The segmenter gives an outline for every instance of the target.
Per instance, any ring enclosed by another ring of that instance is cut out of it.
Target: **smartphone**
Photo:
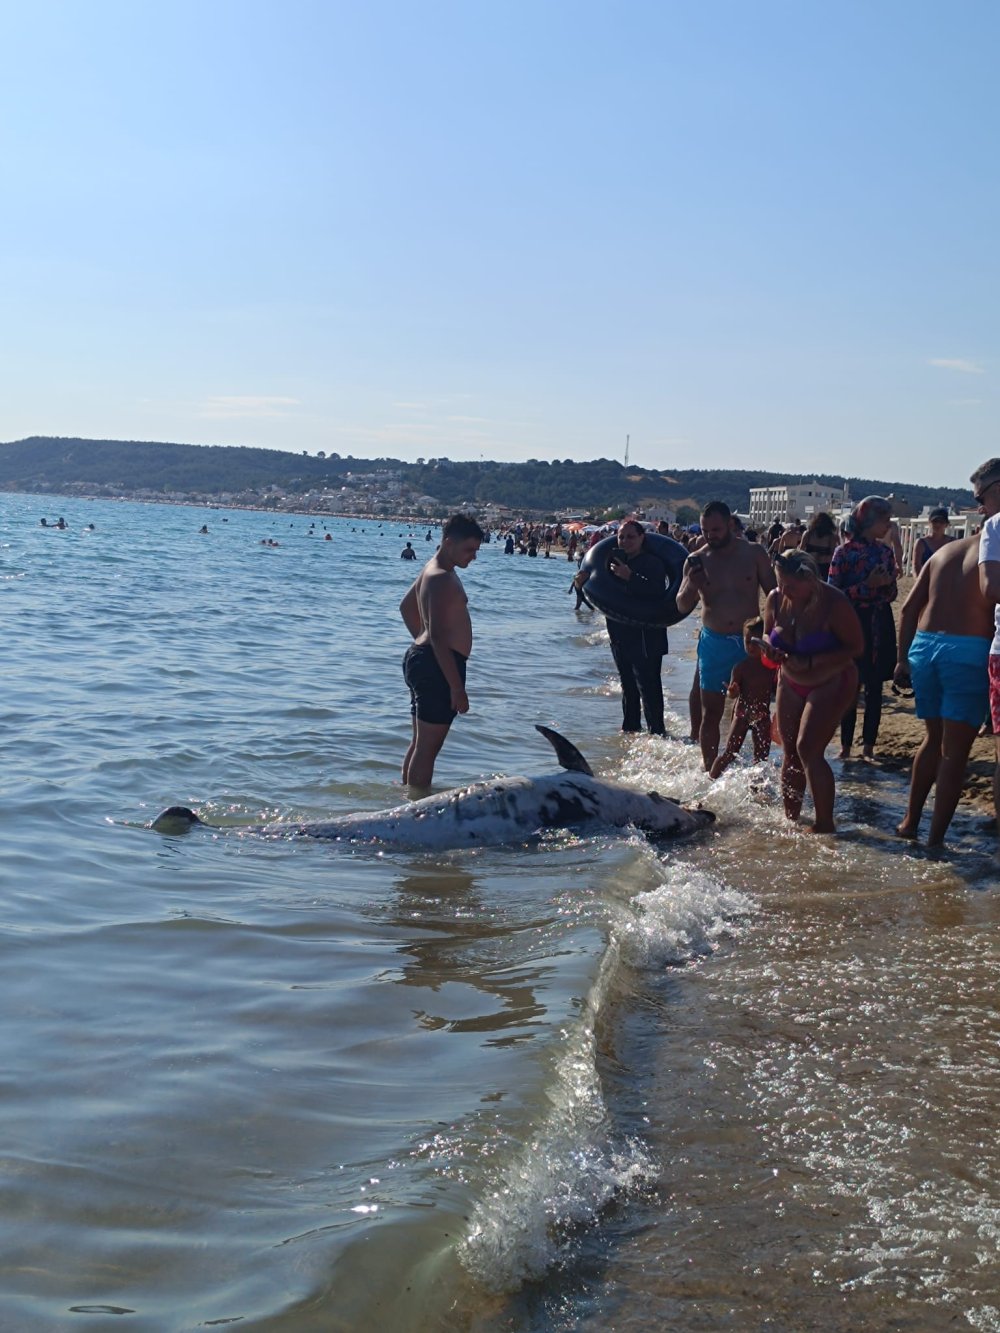
[[[626,554],[622,548],[613,548],[609,555],[608,560],[609,566],[619,563],[626,564],[628,559]]]
[[[766,640],[752,635],[749,642],[761,649],[764,652],[782,652]]]
[[[698,572],[704,569],[702,557],[696,554],[688,557],[688,564],[690,572]]]

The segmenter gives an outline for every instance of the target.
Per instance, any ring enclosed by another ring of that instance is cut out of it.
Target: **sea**
[[[163,1333],[229,1327],[278,1333],[583,1330],[592,1333],[1000,1329],[1000,905],[995,844],[967,809],[956,818],[953,850],[935,856],[895,839],[906,779],[877,767],[837,767],[839,836],[816,838],[783,819],[774,764],[736,766],[713,785],[686,739],[695,621],[670,631],[668,739],[621,735],[619,691],[601,616],[575,610],[566,558],[508,557],[492,542],[464,574],[475,631],[467,714],[457,720],[436,765],[437,790],[499,775],[550,773],[556,764],[535,723],[563,731],[602,775],[715,810],[712,831],[668,847],[598,829],[485,848],[423,852],[241,834],[248,824],[387,808],[405,800],[398,769],[411,732],[398,604],[418,566],[398,558],[406,539],[428,558],[435,542],[405,523],[10,494],[0,496],[3,649],[0,902],[0,1328],[6,1333]],[[165,837],[148,827],[160,808],[181,802],[221,827]]]

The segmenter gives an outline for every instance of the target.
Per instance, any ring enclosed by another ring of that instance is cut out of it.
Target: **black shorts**
[[[403,658],[403,675],[411,693],[411,713],[420,721],[442,725],[450,725],[457,713],[451,706],[451,691],[430,644],[411,645]],[[464,685],[466,678],[467,659],[456,651],[452,650],[459,677]]]

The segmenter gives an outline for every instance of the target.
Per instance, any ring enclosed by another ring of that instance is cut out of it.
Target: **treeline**
[[[447,508],[494,503],[522,512],[609,512],[659,503],[672,507],[720,498],[735,510],[747,512],[751,487],[815,481],[841,488],[846,480],[852,497],[892,493],[919,512],[923,505],[945,503],[957,508],[972,501],[966,488],[929,487],[881,479],[845,478],[836,474],[793,474],[748,470],[625,467],[608,458],[579,462],[569,459],[508,464],[431,459],[408,463],[386,458],[376,460],[241,447],[34,437],[0,446],[0,490],[67,492],[90,488],[187,493],[209,496],[278,487],[292,493],[342,487],[347,473],[366,474],[390,471],[413,496],[430,495]]]
[[[196,446],[186,444],[42,437],[34,437],[0,446],[0,488],[31,491],[39,488],[59,490],[87,485],[134,491],[143,489],[214,494],[273,486],[304,490],[319,486],[342,486],[344,473],[353,469],[369,471],[381,465],[368,460],[341,459],[335,455],[325,458],[250,447]]]

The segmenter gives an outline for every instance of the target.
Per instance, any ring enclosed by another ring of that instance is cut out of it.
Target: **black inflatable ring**
[[[587,551],[580,568],[589,574],[581,590],[587,603],[610,619],[634,626],[672,626],[684,619],[687,613],[678,611],[675,599],[683,577],[683,567],[688,555],[686,548],[672,538],[654,533],[645,533],[644,549],[661,560],[667,569],[666,591],[663,599],[646,601],[630,595],[626,582],[616,577],[609,569],[609,557],[618,547],[617,537],[613,536],[603,539]]]

